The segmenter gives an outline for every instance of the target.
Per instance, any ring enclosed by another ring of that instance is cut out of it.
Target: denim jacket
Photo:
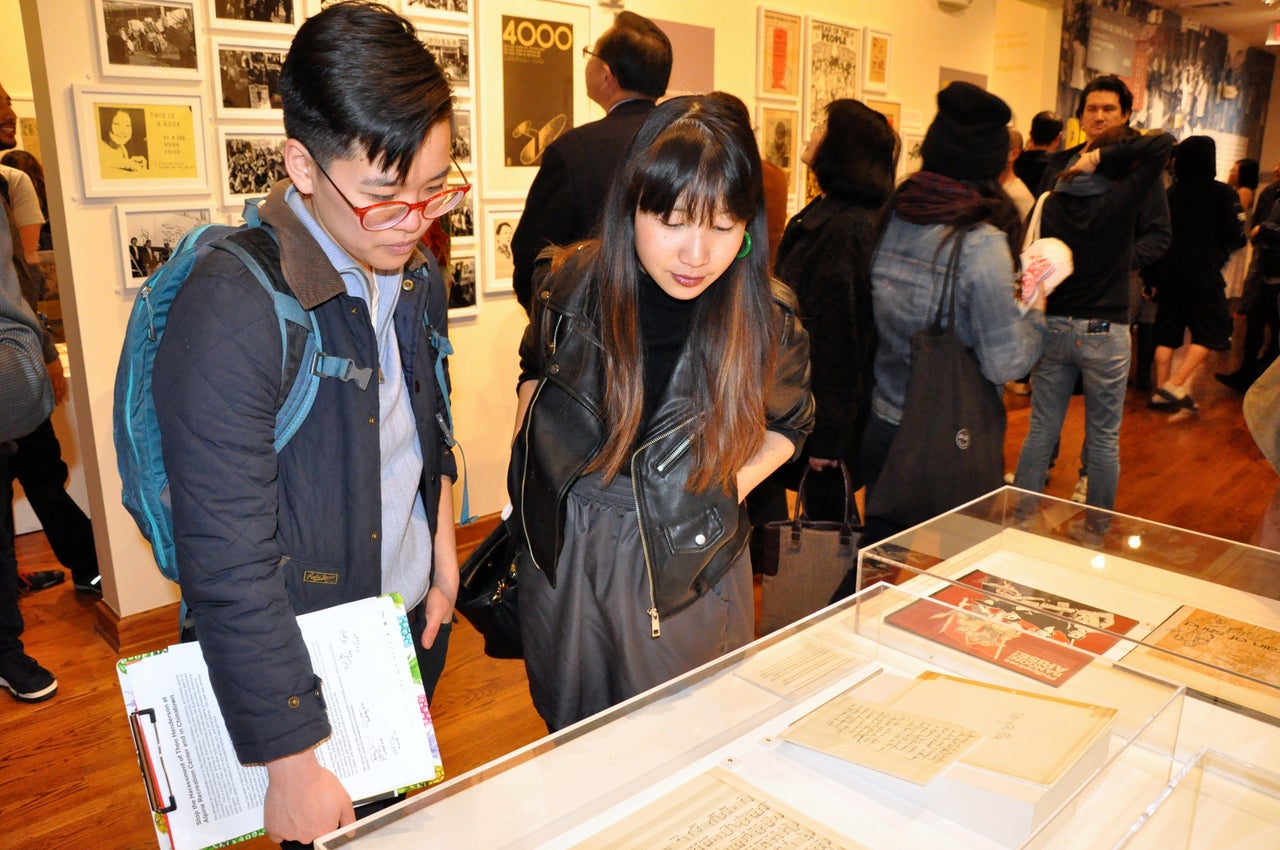
[[[875,383],[871,409],[875,415],[894,425],[900,423],[911,362],[910,337],[932,324],[954,240],[942,241],[950,227],[942,224],[916,225],[892,216],[873,257],[872,272],[873,307],[879,339],[875,362]],[[959,266],[955,304],[957,337],[976,354],[984,375],[993,383],[993,392],[1005,382],[1025,376],[1042,353],[1046,332],[1043,312],[1034,309],[1022,317],[1015,301],[1015,273],[1005,234],[989,224],[982,224],[965,234]]]

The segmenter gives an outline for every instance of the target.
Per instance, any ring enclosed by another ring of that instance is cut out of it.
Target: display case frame
[[[1121,669],[1103,657],[1061,689],[1052,689],[921,639],[883,622],[886,615],[923,598],[906,590],[881,584],[642,695],[434,788],[317,842],[319,850],[377,850],[428,839],[434,843],[494,847],[575,847],[686,782],[715,769],[727,770],[771,799],[798,810],[835,834],[852,837],[846,847],[1052,847],[1075,831],[1072,801],[1078,787],[1097,788],[1098,800],[1114,800],[1104,817],[1097,808],[1089,812],[1113,843],[1124,835],[1136,816],[1173,778],[1183,725],[1183,691],[1179,687]],[[1118,709],[1096,768],[1090,764],[1061,796],[1048,801],[1017,832],[996,837],[972,826],[964,828],[936,810],[936,801],[903,798],[860,769],[782,740],[780,734],[793,722],[859,683],[880,681],[882,675],[911,677],[929,670]],[[490,816],[500,806],[503,818]]]
[[[1063,612],[1073,607],[1114,615],[1114,625],[1095,624],[1115,645],[1106,654],[1121,665],[1186,685],[1190,694],[1280,726],[1280,553],[1006,486],[965,505],[859,551],[859,575],[904,584],[922,593],[951,599],[980,572],[1013,586],[1008,598],[1064,625],[1072,621]],[[1087,527],[1106,529],[1101,533],[1087,532]]]

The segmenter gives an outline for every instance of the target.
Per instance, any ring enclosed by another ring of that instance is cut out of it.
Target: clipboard
[[[358,805],[438,782],[444,773],[403,604],[395,594],[348,603],[297,618],[318,676],[323,680],[333,735],[315,749],[321,764],[336,774]],[[189,643],[118,661],[116,670],[159,847],[169,850],[206,850],[263,835],[262,803],[268,781],[264,765],[240,766],[213,696],[199,644]]]

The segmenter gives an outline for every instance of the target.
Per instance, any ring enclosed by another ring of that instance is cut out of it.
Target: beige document
[[[781,696],[791,696],[824,679],[834,679],[836,674],[846,675],[858,666],[865,664],[865,660],[851,653],[843,651],[828,643],[801,637],[797,640],[785,642],[748,660],[736,674],[741,677]],[[778,652],[786,647],[787,652]]]
[[[928,671],[919,676],[909,688],[893,700],[893,707],[906,711],[936,714],[982,733],[981,740],[960,757],[963,763],[1044,785],[1053,784],[1111,725],[1117,713],[1116,709],[1067,700],[983,683]]]
[[[1112,724],[1117,710],[977,682],[928,671],[884,703],[858,699],[855,688],[830,701],[792,725],[781,735],[784,739],[920,785],[925,785],[955,761],[1043,785],[1053,784]]]
[[[922,785],[926,784],[976,742],[980,736],[977,731],[952,722],[858,699],[847,692],[829,701],[788,728],[781,736],[786,740]]]
[[[585,841],[573,846],[572,850],[683,850],[696,847],[700,850],[732,850],[736,848],[786,848],[790,850],[863,850],[863,846],[838,835],[801,813],[770,797],[723,768],[713,768]]]

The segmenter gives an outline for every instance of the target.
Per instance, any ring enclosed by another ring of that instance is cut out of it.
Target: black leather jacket
[[[555,565],[561,550],[568,492],[603,445],[603,354],[598,330],[586,305],[592,291],[571,260],[556,276],[536,281],[533,317],[521,343],[521,381],[539,381],[513,449],[509,475],[514,527],[530,560],[555,585]],[[690,398],[679,389],[690,385],[691,359],[688,349],[680,355],[670,381],[632,456],[630,473],[650,587],[650,599],[642,600],[650,614],[655,638],[660,634],[660,619],[686,607],[719,581],[747,545],[751,525],[736,495],[713,485],[709,490],[691,494],[685,488],[691,462],[689,447],[701,420]],[[813,425],[814,404],[809,387],[808,335],[791,309],[780,302],[776,320],[783,325],[776,375],[767,405],[768,429],[785,435],[795,444],[794,459]]]

